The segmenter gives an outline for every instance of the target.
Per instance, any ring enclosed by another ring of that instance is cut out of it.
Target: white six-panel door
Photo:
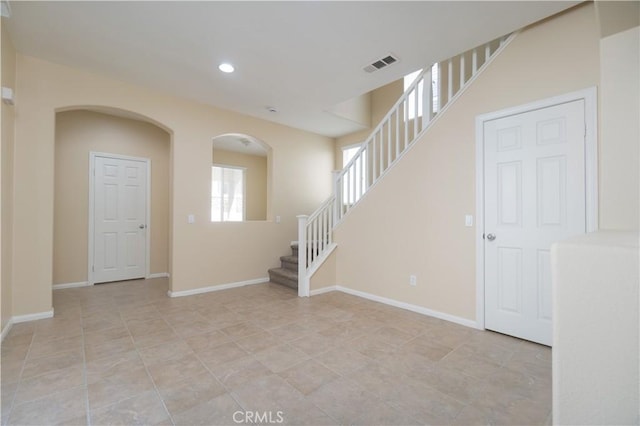
[[[147,230],[147,162],[135,160],[109,157],[97,155],[93,157],[93,217],[93,257],[92,274],[94,283],[118,281],[145,277],[146,272]]]
[[[552,343],[552,315],[550,247],[553,242],[586,232],[585,127],[584,99],[484,122],[484,175],[485,328],[548,345]]]

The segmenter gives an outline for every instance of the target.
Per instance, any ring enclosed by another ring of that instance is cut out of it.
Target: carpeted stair
[[[280,284],[294,289],[298,289],[298,246],[295,244],[291,246],[292,251],[292,255],[280,257],[281,263],[281,267],[268,270],[270,280],[271,282]]]

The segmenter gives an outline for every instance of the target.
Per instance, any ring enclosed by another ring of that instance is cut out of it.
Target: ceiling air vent
[[[363,70],[368,73],[372,73],[373,72],[381,69],[398,61],[399,59],[391,54],[387,55],[374,61],[370,64],[364,67]]]

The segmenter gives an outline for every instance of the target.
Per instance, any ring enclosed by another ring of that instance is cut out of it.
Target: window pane
[[[437,63],[432,66],[432,90],[433,102],[432,109],[434,113],[438,111],[438,101],[440,89],[440,83],[439,85],[440,80],[439,73],[439,64]]]
[[[341,166],[345,167],[347,164],[353,157],[358,151],[361,147],[360,145],[356,146],[355,146],[343,149],[343,165]]]
[[[345,175],[343,182],[343,203],[348,204],[354,204],[363,195],[367,170],[367,152],[365,150]],[[360,149],[361,145],[343,149],[343,167],[347,165]]]
[[[211,221],[244,221],[244,176],[245,170],[240,168],[217,166],[212,166],[212,198]]]
[[[434,113],[438,111],[439,85],[439,69],[438,62],[431,67],[431,75],[432,79],[431,83],[432,87],[432,110]],[[415,101],[416,91],[415,88],[407,96],[408,104],[407,113],[405,114],[408,120],[414,119],[416,116],[416,110]],[[417,116],[420,117],[423,115],[423,102],[424,80],[418,84],[417,90],[418,94]],[[405,76],[403,80],[404,86],[405,93],[423,70],[419,70]]]

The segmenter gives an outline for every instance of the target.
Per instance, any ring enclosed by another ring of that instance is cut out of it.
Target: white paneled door
[[[584,99],[561,104],[484,122],[484,171],[485,328],[547,345],[552,343],[552,305],[550,247],[553,242],[586,232],[585,127]]]
[[[146,273],[147,231],[147,161],[108,157],[96,155],[93,159],[94,184],[93,191],[93,213],[94,221],[93,244],[93,261],[92,270],[94,283],[117,281],[140,278],[144,278]]]

